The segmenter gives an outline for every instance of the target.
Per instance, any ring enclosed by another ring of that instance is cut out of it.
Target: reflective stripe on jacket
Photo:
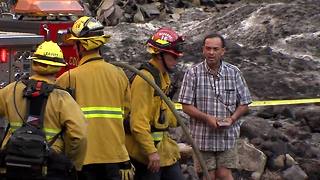
[[[85,115],[86,119],[99,117],[111,118],[123,120],[123,109],[122,111],[121,107],[83,107],[81,109]]]
[[[130,121],[132,135],[127,135],[126,146],[130,155],[136,160],[147,165],[148,161],[148,155],[157,151],[160,156],[160,166],[168,166],[174,164],[180,157],[179,150],[176,142],[169,138],[168,133],[164,131],[169,127],[175,127],[177,123],[173,115],[163,100],[161,100],[159,96],[154,96],[154,89],[145,81],[140,76],[136,76],[131,86],[132,101],[132,105]],[[165,93],[169,90],[170,81],[168,73],[163,73],[160,75],[161,79],[161,88]],[[165,122],[162,124],[158,122],[160,114],[161,109],[165,115]],[[154,80],[153,76],[147,70],[142,70],[140,71],[149,78]],[[158,68],[158,66],[153,59],[149,62]],[[151,132],[151,126],[157,129],[156,132]],[[161,141],[156,143],[156,147],[154,141]]]
[[[59,153],[65,152],[68,157],[72,160],[78,170],[80,170],[82,165],[86,148],[86,125],[84,116],[79,106],[65,90],[55,89],[49,94],[44,116],[44,130],[46,133],[47,140],[50,141],[56,134],[60,132],[63,127],[65,127],[64,138],[64,142],[59,137],[52,146],[52,149]],[[9,122],[11,127],[4,141],[3,145],[5,145],[12,132],[21,126],[22,122],[15,108],[13,97],[15,82],[8,85],[4,88],[0,90],[0,117],[5,117]],[[27,100],[23,97],[22,93],[25,86],[21,81],[17,85],[15,94],[17,107],[20,115],[24,117],[26,113],[26,108]],[[49,80],[35,74],[31,79],[42,80],[50,83],[54,83]]]
[[[75,89],[75,98],[84,113],[88,123],[88,135],[87,152],[85,158],[84,164],[107,163],[114,163],[123,162],[129,160],[129,156],[125,146],[125,135],[123,125],[123,117],[127,114],[130,107],[130,99],[129,82],[127,77],[122,69],[104,61],[100,55],[97,52],[96,54],[88,55],[82,58],[79,66],[71,70],[69,74],[68,71],[58,78],[57,84],[65,88],[70,87]]]

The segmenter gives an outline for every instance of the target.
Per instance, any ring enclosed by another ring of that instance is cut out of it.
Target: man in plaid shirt
[[[178,100],[182,104],[184,112],[190,116],[191,120],[190,126],[191,134],[199,148],[203,156],[206,161],[211,179],[216,179],[233,180],[231,169],[237,168],[238,160],[236,141],[240,133],[240,125],[239,118],[248,111],[248,106],[251,102],[251,98],[249,90],[245,81],[239,69],[233,65],[223,61],[222,58],[225,52],[225,40],[220,34],[210,34],[204,38],[203,45],[203,54],[205,58],[203,62],[197,64],[192,67],[186,72],[181,88]],[[199,166],[199,162],[195,160],[195,166],[198,173],[201,173]]]

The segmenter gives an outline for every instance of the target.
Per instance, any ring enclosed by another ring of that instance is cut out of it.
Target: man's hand
[[[235,120],[230,117],[227,118],[223,119],[218,121],[217,123],[219,127],[227,127],[232,125],[234,121]]]
[[[208,115],[207,118],[207,122],[209,125],[210,126],[214,128],[217,128],[218,126],[217,121],[219,120],[217,118],[211,115]]]
[[[159,171],[160,167],[160,157],[158,153],[156,152],[153,153],[148,155],[148,161],[149,159],[148,168],[149,170],[154,173]]]

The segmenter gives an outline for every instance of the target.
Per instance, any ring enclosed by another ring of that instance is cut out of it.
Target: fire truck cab
[[[65,71],[78,65],[79,58],[77,50],[73,45],[65,41],[67,31],[73,24],[75,19],[79,16],[84,15],[84,10],[77,0],[14,0],[10,12],[0,13],[0,89],[4,87],[11,82],[15,81],[24,74],[31,72],[31,62],[28,57],[31,56],[37,45],[41,43],[45,40],[51,40],[58,43],[63,51],[65,60],[67,63],[67,67],[62,70],[59,75]],[[4,120],[0,118],[0,139],[2,136],[6,125]]]
[[[69,69],[76,67],[78,64],[79,58],[77,50],[74,45],[69,43],[66,40],[66,36],[69,28],[71,28],[74,22],[78,16],[84,15],[84,10],[77,0],[17,0],[11,8],[11,16],[7,15],[10,13],[0,14],[0,31],[10,32],[27,33],[31,33],[35,35],[42,36],[42,40],[50,40],[58,43],[63,51],[65,60],[67,62],[67,66],[61,70],[58,76]],[[9,72],[10,76],[12,76],[11,72]]]

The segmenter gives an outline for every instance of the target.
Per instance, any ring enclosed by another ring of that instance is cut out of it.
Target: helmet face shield
[[[184,44],[185,46],[184,38],[182,36],[178,36],[180,37],[173,43],[172,42],[168,48],[169,49],[173,50],[176,54],[181,54],[182,57],[182,55],[184,51]],[[180,56],[180,55],[177,55],[179,56]]]
[[[80,38],[91,37],[96,36],[100,36],[104,35],[103,28],[104,30],[104,27],[100,22],[93,18],[91,17],[85,16],[80,18],[75,22],[70,31],[71,31],[72,35],[76,37],[75,39]]]
[[[92,50],[98,48],[108,42],[111,35],[104,35],[104,27],[99,21],[94,18],[86,16],[83,16],[76,21],[69,32],[71,33],[71,37],[67,40],[78,41],[79,41],[82,46],[87,50]]]
[[[80,31],[79,36],[80,37],[87,37],[96,36],[100,36],[104,34],[103,32],[103,28],[104,28],[102,24],[100,22],[93,18],[89,18],[84,24],[84,26],[82,30]]]
[[[173,48],[173,50],[177,52],[178,53],[183,53],[184,49],[185,42],[184,44],[184,42],[180,42],[176,44]]]

